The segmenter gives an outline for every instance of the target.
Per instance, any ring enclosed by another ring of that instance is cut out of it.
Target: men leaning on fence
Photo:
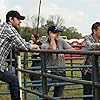
[[[27,51],[31,49],[32,48],[36,48],[34,47],[24,40],[23,40],[17,30],[19,27],[22,19],[23,21],[25,18],[25,17],[20,15],[19,12],[15,11],[16,10],[12,10],[10,11],[6,14],[6,23],[0,24],[0,80],[8,83],[9,85],[11,95],[11,99],[14,100],[20,100],[19,84],[17,77],[11,73],[5,70],[5,66],[4,64],[7,57],[12,47],[14,46],[23,50],[26,50]]]
[[[92,32],[90,35],[86,35],[84,38],[85,40],[86,50],[94,50],[92,51],[100,50],[100,22],[97,22],[93,24],[91,28]],[[92,68],[83,68],[82,73],[82,79],[85,80],[91,81],[92,79]],[[85,85],[84,83],[83,88],[83,94],[86,95],[91,95],[92,93],[92,86],[88,85]],[[90,64],[91,66],[92,61],[91,56],[87,56],[85,61],[84,64],[88,64],[89,65]],[[83,98],[83,100],[92,100],[92,98],[90,97],[87,97]],[[100,61],[98,61],[99,62],[100,64]]]
[[[46,49],[57,50],[73,50],[73,48],[65,41],[64,40],[64,39],[60,37],[60,35],[62,31],[58,28],[55,26],[50,26],[48,29],[47,35],[48,33],[48,39],[46,43],[42,45],[42,49]],[[46,56],[46,65],[52,68],[50,69],[52,70],[48,70],[49,73],[55,75],[66,77],[66,74],[65,69],[62,69],[65,67],[65,63],[64,54],[58,54],[48,53]],[[64,85],[60,85],[58,86],[54,86],[54,92],[53,96],[55,97],[59,97],[63,95],[64,87]],[[65,81],[55,79],[51,79],[49,80],[48,81],[48,82],[53,83],[61,83]],[[50,87],[48,85],[48,91]],[[52,69],[54,68],[52,67],[58,67],[56,68]]]

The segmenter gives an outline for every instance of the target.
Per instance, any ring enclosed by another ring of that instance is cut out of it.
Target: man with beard
[[[6,23],[1,24],[0,27],[0,80],[5,82],[9,84],[9,86],[11,97],[12,100],[20,100],[20,94],[19,83],[17,77],[8,71],[4,70],[6,69],[5,66],[5,61],[10,51],[13,46],[20,49],[25,50],[27,51],[32,49],[33,47],[36,48],[36,47],[31,45],[31,44],[27,42],[23,39],[21,37],[18,31],[17,30],[20,26],[21,20],[24,20],[25,18],[25,17],[20,15],[19,12],[15,11],[16,10],[13,10],[9,11],[6,15]]]

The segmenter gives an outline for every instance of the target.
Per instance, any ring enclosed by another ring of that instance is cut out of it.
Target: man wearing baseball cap
[[[6,70],[5,65],[5,61],[9,53],[13,46],[14,47],[18,47],[15,49],[19,48],[20,49],[25,50],[27,51],[33,49],[31,48],[36,48],[36,47],[31,45],[31,44],[27,42],[23,39],[21,37],[17,30],[20,26],[21,20],[23,20],[26,18],[18,13],[20,12],[14,11],[16,10],[13,10],[9,11],[6,15],[6,23],[0,24],[0,80],[5,82],[9,84],[10,91],[11,97],[12,100],[20,100],[20,95],[19,82],[16,76],[11,73],[7,71]]]
[[[58,33],[63,31],[58,28],[59,27],[54,26],[50,26],[48,29],[48,34],[49,32],[49,31],[54,33]]]
[[[58,27],[54,26],[50,26],[47,31],[48,35],[48,41],[44,44],[42,45],[42,49],[46,49],[57,50],[74,50],[68,43],[64,41],[64,39],[60,37],[61,32],[62,32]],[[48,70],[49,73],[55,75],[66,77],[65,67],[66,69],[65,63],[64,54],[58,54],[48,53],[46,56],[46,66],[52,67],[51,68],[51,70]],[[54,86],[54,92],[53,96],[55,97],[59,97],[63,95],[63,93],[65,85],[60,85],[58,86]],[[55,83],[61,83],[62,81],[62,83],[65,81],[55,79],[54,80],[50,80],[51,84],[52,82]],[[50,88],[49,86],[48,89]],[[55,67],[57,68],[54,68]]]
[[[25,18],[25,16],[20,15],[19,12],[15,11],[16,10],[13,10],[9,11],[6,15],[6,23],[9,19],[9,17],[13,17],[12,18],[16,17],[17,19],[24,20]]]

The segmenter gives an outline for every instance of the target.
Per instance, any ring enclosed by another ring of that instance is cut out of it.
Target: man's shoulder
[[[13,26],[4,22],[2,23],[0,23],[0,28],[7,29],[13,28]]]
[[[92,35],[88,35],[84,36],[84,39],[92,39],[93,38]]]
[[[7,24],[3,22],[4,23],[0,23],[0,33],[1,33],[5,30],[6,30],[8,26],[7,25]]]
[[[58,44],[66,44],[67,45],[68,44],[67,41],[66,42],[63,38],[59,38],[58,40]]]
[[[0,22],[0,26],[7,26],[10,25],[4,22]]]
[[[91,34],[90,35],[86,35],[83,37],[91,37],[93,35]]]
[[[4,23],[0,22],[0,28],[5,26],[7,24],[3,22]]]
[[[62,38],[61,37],[57,40],[60,42],[67,42]]]

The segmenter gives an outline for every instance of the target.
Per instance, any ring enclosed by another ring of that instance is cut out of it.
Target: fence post
[[[18,71],[18,76],[19,82],[19,86],[22,87],[22,84],[21,73],[22,72]],[[21,69],[21,58],[22,57],[18,56],[18,68]],[[22,90],[20,88],[20,100],[22,100]]]
[[[92,65],[93,77],[93,85],[95,82],[100,83],[100,79],[99,75],[100,77],[99,71],[100,69],[98,63],[98,56],[96,55],[92,55],[92,63],[93,67]],[[95,86],[93,86],[93,100],[100,100],[100,88]]]
[[[72,60],[73,55],[71,54],[70,54],[71,60],[70,58],[71,66],[71,78],[73,78],[73,58]]]
[[[27,62],[28,56],[28,52],[24,52],[24,63],[23,61],[24,65],[24,69],[26,69],[28,65],[28,60]],[[27,73],[24,73],[24,86],[26,89],[27,85],[27,80],[26,79]],[[24,100],[28,100],[27,91],[24,91]]]
[[[40,54],[41,60],[41,72],[42,76],[44,74],[46,74],[46,53],[42,53]],[[42,90],[44,94],[47,94],[48,93],[47,86],[47,77],[43,76],[42,77]]]

